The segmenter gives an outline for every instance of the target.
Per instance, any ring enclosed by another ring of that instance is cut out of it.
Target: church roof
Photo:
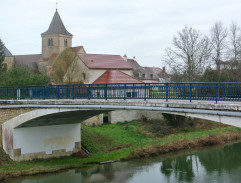
[[[73,36],[72,34],[67,31],[63,23],[57,10],[56,11],[54,15],[50,25],[47,31],[41,34],[44,35],[57,34],[61,34],[66,35]]]
[[[1,39],[0,37],[0,41],[3,45],[3,49],[5,57],[13,57],[13,56],[10,51],[6,48]]]
[[[93,69],[120,69],[131,70],[132,68],[120,55],[116,55],[98,54],[78,54],[78,55],[82,61],[88,68]]]
[[[13,57],[13,56],[9,50],[3,45],[4,53],[5,57]]]
[[[30,69],[32,69],[36,66],[35,65],[39,63],[42,58],[42,54],[32,54],[30,55],[14,55],[15,59],[15,62],[17,66],[26,66]]]
[[[108,70],[104,73],[91,84],[113,83],[143,83],[143,82],[123,72],[119,70]]]

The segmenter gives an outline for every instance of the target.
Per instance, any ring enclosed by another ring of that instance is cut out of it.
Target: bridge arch
[[[34,158],[43,157],[56,157],[56,154],[63,155],[69,155],[73,152],[78,150],[81,148],[80,143],[81,136],[80,127],[80,123],[91,117],[95,116],[107,111],[105,110],[96,110],[65,108],[39,108],[22,114],[4,122],[2,125],[2,145],[4,150],[9,154],[12,159],[17,160],[26,160]],[[24,154],[29,154],[31,156],[25,156],[24,158]]]
[[[186,108],[181,105],[178,107],[174,104],[177,107],[169,107],[169,104],[163,107],[157,106],[142,106],[146,103],[138,103],[139,105],[132,106],[128,105],[122,105],[127,103],[123,101],[123,104],[105,105],[82,105],[33,105],[35,104],[8,106],[0,106],[0,108],[36,108],[33,110],[20,115],[7,121],[2,125],[3,147],[13,160],[26,160],[34,158],[56,157],[64,155],[69,155],[81,148],[80,138],[81,134],[80,129],[80,123],[89,118],[104,112],[120,110],[137,110],[158,111],[161,113],[167,113],[206,119],[231,125],[241,127],[240,118],[241,120],[241,113],[237,107],[238,111],[212,110],[210,108],[204,109],[193,108],[195,109]],[[37,144],[43,143],[42,147],[37,147]],[[40,139],[37,142],[33,139]],[[37,148],[33,150],[31,146]],[[221,109],[224,106],[220,106]]]

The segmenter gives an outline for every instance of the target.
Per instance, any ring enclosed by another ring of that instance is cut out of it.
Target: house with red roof
[[[142,83],[144,82],[131,76],[119,70],[108,70],[104,73],[91,84],[95,84],[112,83]]]
[[[73,75],[72,81],[70,82],[75,83],[76,83],[80,81],[86,84],[90,84],[97,80],[97,79],[107,71],[118,70],[125,74],[126,75],[130,75],[130,77],[133,75],[132,68],[120,55],[97,54],[77,53],[76,53],[76,56],[73,62],[72,61],[73,65],[69,67],[69,68],[66,73],[65,78],[64,80],[67,81],[67,76],[69,75]]]

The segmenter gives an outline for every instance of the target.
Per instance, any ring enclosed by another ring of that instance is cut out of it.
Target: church
[[[98,81],[109,83],[107,82],[128,83],[134,83],[145,82],[142,78],[138,78],[133,72],[134,68],[126,58],[119,55],[97,54],[91,54],[86,52],[83,46],[72,47],[72,41],[73,35],[66,29],[56,8],[54,15],[47,31],[46,31],[41,34],[42,42],[42,54],[20,55],[12,55],[8,50],[5,60],[9,70],[15,66],[26,66],[31,72],[38,72],[51,78],[51,82],[57,84],[81,84],[79,83],[87,84],[98,83]],[[153,81],[158,82],[159,80],[155,78]],[[152,80],[148,81],[152,83]]]

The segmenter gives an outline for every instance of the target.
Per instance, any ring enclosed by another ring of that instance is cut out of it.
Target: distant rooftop
[[[6,57],[13,57],[13,56],[9,50],[4,46],[3,45],[4,51],[5,58]]]
[[[78,54],[78,55],[83,62],[88,68],[93,69],[122,69],[131,70],[132,68],[120,55],[116,55],[98,54]]]
[[[61,34],[66,35],[73,36],[72,34],[67,31],[63,23],[57,10],[56,11],[54,15],[50,25],[47,31],[41,34],[44,35],[57,34]]]
[[[26,66],[30,69],[33,69],[35,65],[39,63],[42,58],[42,54],[31,54],[29,55],[15,55],[14,58],[15,56],[15,61],[17,66]]]
[[[105,72],[98,78],[93,82],[93,84],[112,83],[143,83],[143,82],[123,72],[119,70],[108,70]]]

